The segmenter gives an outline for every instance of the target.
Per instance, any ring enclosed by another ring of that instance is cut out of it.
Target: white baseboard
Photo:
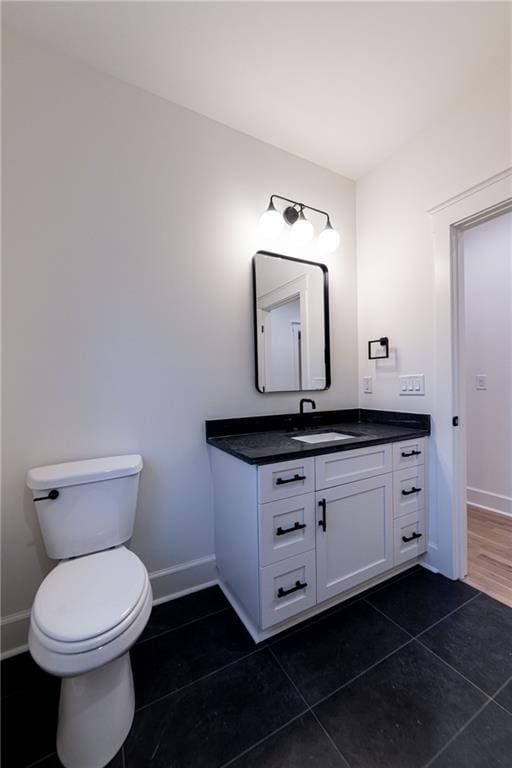
[[[149,573],[153,592],[153,604],[156,605],[199,590],[217,582],[216,559],[214,555],[209,556],[187,562],[158,571]]]
[[[217,583],[218,579],[216,568],[216,560],[214,555],[205,557],[183,563],[164,569],[149,574],[153,592],[153,606],[199,590]],[[27,642],[30,617],[30,609],[1,617],[0,624],[0,635],[1,659],[5,659],[28,650]]]
[[[439,570],[435,567],[431,565],[424,561],[420,562],[420,565],[427,570],[435,574],[439,574]]]
[[[30,616],[30,610],[25,610],[3,617],[0,621],[0,639],[2,652],[1,659],[7,658],[27,650],[28,648],[27,642]]]
[[[512,517],[512,498],[507,496],[467,486],[467,503],[476,507],[510,517]]]

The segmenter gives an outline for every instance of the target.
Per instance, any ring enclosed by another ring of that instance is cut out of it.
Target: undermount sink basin
[[[346,434],[330,431],[332,432],[318,433],[293,437],[291,439],[307,443],[315,444],[318,443],[330,442],[354,438],[354,435],[350,434]]]

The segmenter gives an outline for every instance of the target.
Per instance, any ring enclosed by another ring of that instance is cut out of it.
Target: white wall
[[[23,482],[28,467],[78,458],[139,451],[145,460],[133,547],[152,572],[213,553],[211,484],[203,421],[208,418],[297,411],[299,395],[261,395],[254,386],[251,259],[256,249],[270,245],[258,239],[256,224],[272,192],[294,197],[330,212],[343,237],[340,251],[324,259],[330,276],[333,382],[330,391],[314,393],[319,409],[353,407],[357,400],[355,225],[353,182],[41,47],[6,31],[3,52],[3,252],[4,256],[3,427],[3,615],[28,610],[40,581],[51,565],[44,554],[33,505]],[[316,259],[313,249],[298,252],[283,238],[275,249]]]
[[[465,325],[466,370],[466,416],[468,501],[498,510],[512,515],[512,212],[468,230],[464,234]],[[487,390],[476,390],[476,374],[485,374]]]
[[[509,82],[496,76],[465,97],[434,124],[386,162],[357,182],[358,308],[360,340],[360,375],[371,374],[375,376],[373,395],[360,395],[361,406],[428,412],[432,411],[433,344],[434,301],[433,296],[433,255],[430,217],[427,212],[432,207],[501,171],[511,163]],[[367,360],[365,341],[389,335],[391,345],[397,349],[397,371],[375,375],[375,363]],[[426,373],[426,397],[399,397],[398,373],[422,373]]]
[[[374,375],[373,394],[360,394],[359,403],[364,407],[433,413],[436,404],[433,397],[435,372],[434,325],[435,310],[433,244],[429,209],[503,170],[511,164],[510,139],[511,134],[509,80],[503,73],[497,73],[463,96],[434,123],[379,167],[358,181],[356,199],[357,209],[359,373]],[[438,546],[436,507],[437,460],[435,446],[438,425],[434,421],[430,455],[430,520],[429,543],[433,549]],[[388,335],[397,360],[394,366],[367,361],[366,341]],[[427,394],[423,397],[399,397],[398,375],[408,373],[425,373]],[[445,482],[439,473],[439,482]]]

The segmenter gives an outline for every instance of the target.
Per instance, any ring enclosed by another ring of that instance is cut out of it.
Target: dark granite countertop
[[[430,416],[426,415],[363,409],[347,409],[338,411],[311,412],[303,415],[292,414],[234,419],[211,420],[206,422],[206,437],[209,444],[234,456],[249,464],[259,465],[292,459],[299,456],[306,457],[428,436],[430,432]],[[349,439],[310,444],[297,441],[292,437],[329,431],[354,435]]]

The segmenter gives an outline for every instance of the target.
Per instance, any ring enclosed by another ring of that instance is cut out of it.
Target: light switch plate
[[[475,378],[475,389],[478,390],[487,390],[487,375],[485,374],[477,374]]]
[[[364,376],[363,379],[363,393],[367,394],[371,394],[373,392],[372,381],[372,377],[370,376]]]
[[[413,395],[420,396],[425,395],[425,378],[424,374],[414,374],[412,375],[405,375],[399,376],[399,395],[415,396]]]

